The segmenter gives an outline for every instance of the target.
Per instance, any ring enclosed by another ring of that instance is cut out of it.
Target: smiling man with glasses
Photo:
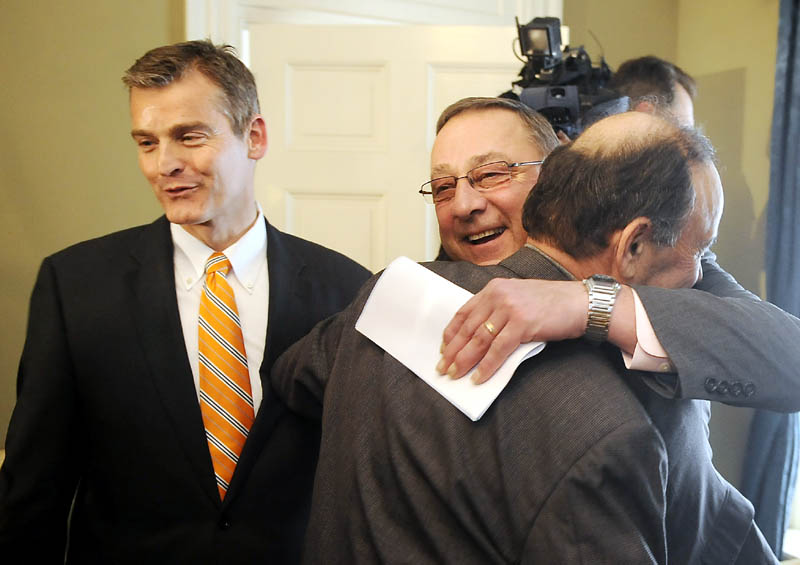
[[[437,135],[431,158],[431,181],[425,183],[420,190],[426,200],[435,204],[443,250],[451,260],[463,260],[482,265],[493,264],[511,255],[524,245],[527,235],[522,225],[521,212],[524,201],[537,180],[542,159],[560,144],[549,123],[537,113],[516,102],[497,98],[467,98],[445,109],[437,124]]]

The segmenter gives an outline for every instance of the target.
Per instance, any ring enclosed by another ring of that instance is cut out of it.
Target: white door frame
[[[250,22],[315,23],[344,24],[348,23],[379,24],[496,25],[512,25],[514,16],[518,16],[521,22],[526,22],[536,16],[547,16],[563,18],[563,0],[330,0],[185,0],[185,18],[187,39],[209,38],[216,43],[227,43],[237,48],[244,61],[248,63],[247,42],[243,40]]]

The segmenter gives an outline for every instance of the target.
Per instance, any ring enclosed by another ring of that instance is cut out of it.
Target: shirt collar
[[[253,292],[257,277],[266,260],[267,244],[266,226],[260,205],[258,205],[258,216],[252,226],[233,244],[227,248],[223,252],[230,262],[233,273],[245,289],[249,292]],[[175,266],[180,280],[187,290],[192,288],[199,281],[203,279],[206,262],[214,250],[185,230],[179,224],[169,223],[176,256]]]

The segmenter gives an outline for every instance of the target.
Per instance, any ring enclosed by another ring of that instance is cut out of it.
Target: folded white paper
[[[474,369],[460,379],[454,380],[438,374],[435,368],[441,357],[440,348],[444,329],[457,311],[473,294],[405,257],[399,257],[388,266],[377,282],[356,324],[356,329],[394,357],[474,421],[481,417],[507,384],[517,367],[526,359],[540,352],[545,345],[542,341],[520,345],[494,375],[483,385],[475,385],[470,378]]]

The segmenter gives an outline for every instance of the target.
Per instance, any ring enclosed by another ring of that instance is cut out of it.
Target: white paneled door
[[[400,254],[419,261],[432,258],[439,246],[434,213],[416,191],[429,176],[429,154],[439,113],[449,104],[465,96],[493,96],[508,89],[522,65],[512,53],[515,27],[407,26],[305,26],[274,24],[254,24],[249,27],[251,68],[256,76],[270,141],[267,156],[259,165],[256,177],[257,194],[270,221],[283,230],[343,252],[375,272]]]

